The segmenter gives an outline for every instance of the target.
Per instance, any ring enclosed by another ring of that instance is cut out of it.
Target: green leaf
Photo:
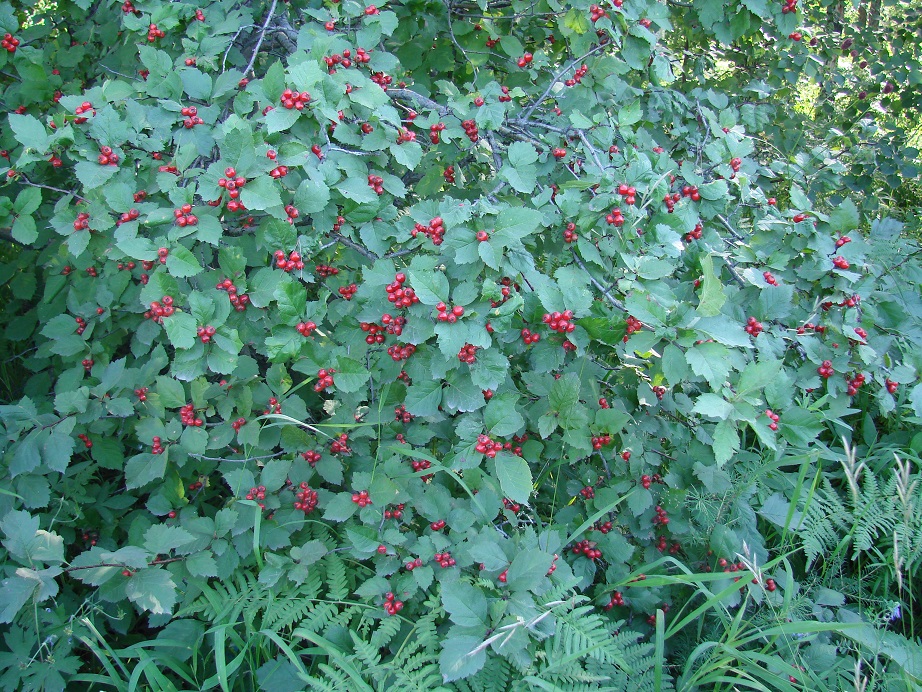
[[[95,162],[85,161],[81,161],[76,164],[75,169],[76,176],[85,189],[90,190],[98,188],[110,180],[119,170],[117,166],[105,165],[100,165]]]
[[[525,424],[525,420],[515,408],[518,397],[513,394],[503,394],[492,398],[484,410],[484,426],[491,435],[498,437],[508,437],[518,432]]]
[[[170,614],[177,600],[176,587],[171,575],[167,570],[158,567],[139,570],[125,584],[125,593],[128,599],[142,609],[149,611],[154,614]]]
[[[191,348],[195,345],[197,333],[197,325],[194,318],[190,314],[177,311],[171,316],[163,318],[163,326],[170,342],[176,349],[187,349]]]
[[[323,518],[330,521],[340,522],[345,521],[351,517],[359,508],[357,504],[352,501],[352,493],[337,493],[326,505]]]
[[[441,590],[442,604],[451,621],[457,625],[464,627],[470,627],[485,626],[489,623],[487,601],[482,590],[464,581],[459,581],[450,588]]]
[[[727,420],[722,420],[717,425],[714,432],[713,450],[718,466],[723,466],[740,448],[740,441],[739,436],[735,422]]]
[[[22,244],[27,245],[31,244],[38,238],[38,234],[35,219],[31,216],[19,216],[14,219],[11,230],[11,234],[14,240]]]
[[[260,175],[246,183],[241,190],[240,199],[249,210],[260,211],[283,205],[279,189],[279,184],[267,175]]]
[[[710,393],[699,394],[693,409],[693,413],[699,413],[711,418],[722,419],[728,419],[734,414],[734,406],[716,394]]]
[[[8,117],[10,126],[16,140],[26,148],[30,148],[41,155],[47,151],[50,139],[44,125],[34,116],[23,114],[10,113]]]
[[[52,432],[45,441],[42,450],[42,459],[45,465],[51,470],[60,473],[65,472],[69,464],[75,448],[75,439],[69,435],[61,434],[56,432]]]
[[[334,376],[334,384],[336,389],[345,393],[353,393],[364,389],[371,375],[366,366],[357,360],[343,356],[340,356],[337,360],[336,372]]]
[[[540,228],[542,221],[542,214],[534,209],[522,207],[506,207],[500,211],[495,223],[495,229],[490,235],[492,244],[497,247],[507,247],[534,233]]]
[[[406,272],[410,283],[421,303],[425,305],[435,305],[440,302],[447,302],[449,298],[449,287],[448,280],[443,272],[435,270],[424,271],[416,270],[412,267]]]
[[[416,416],[434,416],[438,414],[442,398],[442,382],[433,379],[414,382],[407,390],[404,402],[408,412]]]
[[[440,669],[444,682],[448,682],[472,676],[484,667],[486,660],[486,651],[488,647],[480,648],[483,638],[476,636],[461,635],[457,636],[449,636],[442,641],[442,652],[439,659]]]
[[[727,297],[723,292],[723,286],[714,272],[712,256],[701,254],[701,267],[703,275],[703,284],[697,309],[698,314],[707,317],[711,317],[719,315]]]
[[[533,488],[533,482],[530,468],[528,463],[525,459],[502,451],[495,458],[496,475],[504,495],[514,502],[528,504]]]
[[[846,198],[830,215],[829,222],[836,234],[844,235],[858,227],[860,223],[860,216],[857,208],[854,203],[850,198]]]
[[[155,524],[147,529],[144,535],[144,548],[152,554],[157,555],[167,555],[172,551],[192,542],[195,538],[189,531],[177,526],[169,526],[162,524]]]
[[[553,562],[553,557],[547,553],[535,550],[523,550],[516,555],[508,569],[506,585],[512,591],[534,591],[547,582],[547,573]]]
[[[186,278],[200,274],[203,270],[196,257],[188,249],[181,245],[171,248],[168,256],[166,265],[169,272],[172,276],[179,278]]]
[[[183,385],[174,379],[163,376],[156,377],[156,391],[160,397],[161,405],[167,408],[178,408],[187,404]]]

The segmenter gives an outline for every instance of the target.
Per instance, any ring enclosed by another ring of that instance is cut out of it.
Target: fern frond
[[[339,556],[335,554],[329,554],[322,558],[326,573],[327,593],[328,598],[332,600],[343,600],[347,598],[350,592],[345,564]]]

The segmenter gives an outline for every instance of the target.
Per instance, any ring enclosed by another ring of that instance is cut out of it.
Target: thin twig
[[[30,181],[24,174],[20,173],[19,178],[20,182],[30,186],[50,190],[74,197],[82,201],[87,201],[86,199],[78,195],[74,191],[70,191],[55,187]]]
[[[537,108],[548,96],[561,76],[595,53],[609,46],[611,44],[600,44],[579,58],[572,61],[551,78],[549,85],[544,92],[528,109],[523,116],[522,120],[528,120]]]
[[[256,58],[264,40],[268,26],[272,20],[275,10],[277,4],[277,0],[273,0],[263,25],[259,32],[258,39],[254,48],[250,59],[244,71],[243,72],[244,76],[251,71],[255,62]]]
[[[623,303],[610,294],[608,290],[596,279],[576,253],[575,251],[570,251],[576,263],[589,277],[591,282],[596,286],[615,308],[623,312],[627,313],[628,311]]]

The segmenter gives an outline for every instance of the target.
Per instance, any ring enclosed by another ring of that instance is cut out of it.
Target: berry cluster
[[[387,333],[399,336],[402,334],[402,330],[407,321],[405,317],[399,316],[394,317],[387,313],[384,313],[381,318],[381,322]]]
[[[770,271],[763,272],[763,277],[766,283],[772,286],[778,286],[777,280]]]
[[[438,312],[436,319],[440,322],[446,322],[452,324],[456,322],[463,315],[465,311],[463,306],[457,305],[452,306],[450,310],[444,302],[439,302],[435,307]]]
[[[798,213],[792,217],[792,221],[795,223],[799,223],[803,221],[807,218],[807,214],[805,213]]]
[[[291,109],[302,110],[311,100],[311,95],[307,92],[301,92],[293,91],[288,87],[281,93],[280,101],[283,107],[290,110]]]
[[[75,231],[83,230],[87,230],[89,227],[89,222],[90,214],[86,212],[79,212],[76,219],[73,223],[73,227]]]
[[[411,287],[404,288],[403,285],[407,279],[407,275],[402,272],[398,272],[394,277],[394,282],[389,284],[383,288],[387,293],[387,298],[388,302],[393,303],[395,308],[407,308],[420,301],[415,292]]]
[[[462,363],[472,364],[476,362],[476,352],[478,347],[470,344],[466,344],[459,349],[458,358]]]
[[[817,373],[824,379],[829,379],[834,373],[834,371],[831,360],[824,360],[821,364],[817,369]]]
[[[383,344],[385,340],[384,328],[376,324],[363,322],[360,326],[363,332],[367,332],[368,334],[365,338],[366,343],[370,345],[376,344]]]
[[[577,239],[576,227],[575,223],[570,222],[567,225],[563,233],[563,238],[565,243],[574,243]]]
[[[287,259],[283,250],[276,250],[274,254],[276,262],[276,266],[286,272],[303,269],[304,265],[303,261],[299,253],[295,251],[291,251],[287,257]]]
[[[623,226],[624,222],[624,218],[622,212],[619,208],[613,208],[610,213],[606,215],[605,219],[607,224],[612,225],[619,227]]]
[[[666,526],[670,521],[666,511],[660,506],[658,505],[654,507],[656,515],[651,522],[655,525],[659,525]]]
[[[703,226],[701,222],[698,222],[691,231],[684,236],[685,243],[690,243],[702,237]]]
[[[220,178],[217,183],[219,187],[227,190],[229,196],[232,200],[236,200],[239,196],[241,188],[245,187],[246,179],[242,176],[237,176],[236,171],[232,166],[225,169],[225,177]],[[238,201],[231,210],[235,211],[240,208],[244,208]]]
[[[276,397],[270,397],[268,401],[268,408],[263,410],[263,415],[276,414],[282,413],[282,406]]]
[[[617,191],[624,199],[625,204],[631,206],[635,204],[636,198],[636,189],[634,186],[630,186],[624,183],[622,183],[618,186]]]
[[[147,387],[142,387],[134,390],[134,394],[138,397],[139,402],[143,402],[147,400],[147,393],[150,389]]]
[[[856,395],[859,389],[864,383],[866,378],[864,374],[859,372],[852,379],[848,381],[847,392],[847,396],[852,396]]]
[[[424,460],[412,460],[411,465],[414,472],[424,471],[431,467],[431,462]],[[435,476],[432,474],[427,474],[420,476],[422,481],[427,482]]]
[[[97,270],[93,266],[86,268],[86,274],[92,277],[97,277]]]
[[[525,52],[517,61],[518,67],[523,68],[525,67],[533,61],[533,56],[530,52]]]
[[[20,44],[20,40],[9,33],[5,33],[0,43],[0,47],[10,53],[14,53]]]
[[[852,242],[851,238],[847,236],[840,236],[835,242],[835,247],[840,248],[846,244]]]
[[[666,552],[668,547],[668,551],[670,554],[674,554],[678,553],[681,548],[680,543],[674,542],[670,547],[667,543],[666,535],[661,535],[658,540],[656,547],[659,552],[662,553]]]
[[[812,330],[816,332],[821,334],[826,331],[826,327],[822,325],[816,325],[811,322],[807,322],[802,326],[797,328],[796,333],[799,335],[803,335],[808,330]]]
[[[330,443],[330,454],[341,454],[350,455],[352,451],[348,444],[349,438],[348,433],[342,433]]]
[[[389,591],[385,596],[384,610],[389,615],[396,615],[404,606],[403,602],[395,599],[395,595]]]
[[[135,220],[139,218],[140,214],[139,210],[133,208],[126,212],[121,214],[119,218],[116,222],[116,225],[119,226],[130,221]]]
[[[682,197],[687,197],[694,201],[700,201],[700,193],[697,186],[686,185],[682,187],[681,193]]]
[[[231,423],[231,427],[233,428],[235,432],[239,432],[240,429],[248,423],[244,417],[239,417]]]
[[[845,270],[849,269],[850,265],[848,261],[843,257],[837,256],[833,258],[833,264],[836,268],[841,270]]]
[[[506,569],[498,575],[497,580],[501,583],[507,583],[508,569]]]
[[[186,426],[201,427],[204,423],[202,419],[196,417],[194,405],[191,403],[180,408],[181,423]]]
[[[430,528],[434,531],[439,531],[445,528],[446,524],[445,520],[440,519],[440,520],[435,521],[430,524]]]
[[[318,501],[318,496],[316,491],[311,489],[306,482],[302,481],[299,486],[299,490],[295,495],[295,500],[293,504],[293,509],[302,511],[305,515],[313,512],[317,505]]]
[[[402,344],[395,344],[387,348],[387,352],[394,362],[400,362],[408,359],[416,352],[416,346],[412,344],[400,345]]]
[[[313,467],[315,466],[317,462],[321,460],[321,455],[319,452],[312,450],[308,450],[308,451],[301,453],[302,458]]]
[[[577,84],[581,83],[582,78],[588,73],[588,65],[583,64],[576,70],[572,78],[567,79],[564,83],[566,87],[571,87]]]
[[[733,170],[734,174],[740,170],[742,162],[742,159],[738,157],[733,157],[730,162],[731,169]]]
[[[307,337],[311,336],[313,332],[318,326],[312,321],[307,322],[299,322],[295,327],[298,332],[303,336]]]
[[[352,502],[357,504],[359,507],[363,508],[372,503],[367,490],[362,490],[352,495]]]
[[[163,318],[174,314],[173,299],[171,296],[163,296],[161,301],[152,301],[150,305],[150,309],[144,313],[145,319],[150,319],[157,323],[162,324]]]
[[[165,38],[165,32],[158,28],[157,24],[151,23],[149,25],[147,38],[148,42],[153,42],[160,38]]]
[[[769,428],[775,432],[778,428],[778,422],[781,417],[770,409],[766,409],[764,413],[771,421]]]
[[[288,167],[284,165],[279,165],[270,171],[269,175],[274,179],[279,179],[288,175]]]
[[[439,122],[430,126],[430,140],[432,144],[440,144],[440,133],[445,130],[445,123]]]
[[[447,184],[455,184],[455,171],[453,166],[448,166],[443,173],[443,176]]]
[[[406,407],[402,404],[395,408],[395,418],[397,422],[401,422],[407,424],[411,422],[415,417],[407,411]]]
[[[680,193],[676,192],[677,193],[668,194],[664,196],[663,201],[666,207],[668,213],[673,213],[674,211],[675,204],[681,200],[682,196]]]
[[[649,489],[654,481],[653,477],[647,474],[643,474],[641,477],[641,486],[645,489]]]
[[[400,144],[408,142],[414,142],[416,139],[416,133],[411,131],[403,126],[398,129],[398,136],[396,140],[396,144]]]
[[[612,439],[609,434],[605,433],[597,436],[593,436],[591,439],[592,446],[594,450],[601,450],[603,446],[608,446],[612,443]]]
[[[744,329],[749,334],[754,337],[757,337],[763,330],[763,326],[754,316],[750,316]]]
[[[625,604],[622,593],[619,591],[614,591],[609,602],[604,606],[603,606],[605,610],[610,610],[616,606],[624,606]]]
[[[462,126],[466,134],[471,142],[477,142],[479,138],[478,128],[474,120],[470,119],[462,121]]]
[[[510,102],[512,98],[509,94],[509,87],[503,85],[501,88],[502,95],[498,97],[499,102]]]
[[[381,88],[386,90],[388,86],[392,83],[392,77],[382,72],[375,72],[370,77],[372,81],[380,86]]]
[[[197,329],[197,335],[203,344],[209,343],[215,335],[216,331],[215,327],[211,326],[198,326]]]
[[[152,439],[152,444],[151,453],[155,455],[163,454],[164,448],[161,443],[161,438],[158,436],[154,436]]]
[[[216,285],[216,289],[226,291],[228,294],[230,303],[233,305],[236,311],[241,312],[245,310],[250,301],[248,294],[238,294],[237,289],[234,285],[231,279],[225,279]]]
[[[893,381],[886,377],[885,382],[885,386],[889,394],[895,394],[898,389],[899,385],[897,382]]]
[[[603,534],[606,534],[612,531],[613,525],[611,521],[602,522],[598,521],[588,530],[593,531],[597,531]]]
[[[580,495],[582,495],[584,499],[588,500],[595,497],[594,488],[593,486],[586,486],[580,490]]]
[[[573,313],[570,309],[563,312],[545,313],[541,319],[550,329],[559,333],[571,333],[575,330],[576,326],[571,320],[573,319]]]
[[[487,434],[479,434],[475,450],[479,453],[483,454],[489,458],[494,458],[498,452],[503,450],[503,443],[492,440]],[[505,507],[510,508],[510,507],[507,503]],[[504,499],[504,504],[507,502]]]
[[[394,509],[385,509],[384,514],[384,519],[395,519],[399,520],[402,516],[405,508],[405,504],[401,503],[401,504],[396,505]]]
[[[528,328],[523,328],[521,331],[521,336],[523,341],[526,346],[538,342],[540,339],[540,334],[531,332]]]
[[[167,247],[162,247],[158,249],[158,259],[161,264],[166,264],[169,255],[169,251]]]
[[[322,278],[328,278],[332,276],[338,275],[339,269],[335,267],[328,265],[323,264],[319,264],[315,266],[315,273]]]
[[[448,568],[453,566],[457,563],[448,551],[443,553],[437,553],[434,555],[434,559],[443,569]]]
[[[589,8],[591,21],[594,23],[604,18],[609,17],[607,11],[603,8],[596,4],[592,4]]]
[[[518,514],[521,508],[519,504],[513,502],[507,498],[503,498],[503,502],[504,508],[510,511],[514,514]]]
[[[422,567],[423,563],[422,559],[417,557],[413,560],[407,562],[404,566],[407,571],[412,571],[417,568]]]
[[[417,222],[411,232],[412,237],[415,238],[420,234],[427,235],[435,246],[441,245],[445,231],[443,220],[441,217],[436,217],[430,220],[428,226],[424,226]]]
[[[192,212],[192,204],[184,204],[179,209],[175,209],[174,212],[175,224],[180,227],[191,226],[197,225],[198,221],[197,217]]]
[[[81,363],[84,368],[87,372],[90,372],[95,362],[91,359],[84,359]]]
[[[384,191],[383,186],[383,178],[380,176],[369,174],[367,178],[369,187],[371,187],[378,196],[383,195]]]
[[[261,485],[259,486],[250,488],[247,492],[245,499],[248,500],[256,500],[261,501],[265,499],[266,487]]]
[[[329,387],[334,385],[333,375],[335,374],[335,369],[320,369],[317,373],[318,379],[314,386],[314,392],[320,392]]]
[[[346,286],[340,287],[338,290],[339,294],[347,301],[351,300],[355,294],[357,290],[357,284],[353,283]]]
[[[97,160],[100,165],[108,165],[117,166],[120,159],[119,155],[113,152],[112,148],[108,146],[101,146],[99,150],[100,152]]]
[[[190,106],[181,108],[181,115],[184,116],[183,125],[184,129],[191,129],[197,125],[205,124],[202,118],[197,115],[197,108],[194,106]]]
[[[571,552],[576,555],[583,555],[590,560],[602,558],[602,552],[596,546],[596,542],[587,540],[583,540],[578,542],[571,548]]]
[[[789,13],[793,13],[797,11],[797,6],[798,0],[784,0],[784,5],[782,8],[782,13],[785,14]]]
[[[84,102],[75,109],[75,114],[78,116],[82,116],[83,113],[90,112],[95,116],[96,112],[91,103],[87,101],[88,102]],[[87,121],[87,117],[77,117],[73,119],[75,124],[81,124]]]

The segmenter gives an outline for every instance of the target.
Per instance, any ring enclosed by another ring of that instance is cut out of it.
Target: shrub
[[[22,40],[4,55],[8,120],[1,221],[18,250],[3,266],[9,403],[2,407],[5,480],[0,516],[6,559],[0,622],[7,623],[4,686],[59,688],[71,681],[194,685],[327,686],[544,685],[660,688],[694,673],[665,665],[665,642],[688,624],[689,612],[760,613],[784,640],[738,673],[787,690],[796,674],[831,689],[854,673],[851,656],[828,664],[830,640],[848,635],[791,604],[803,598],[787,555],[771,555],[765,537],[790,528],[807,472],[831,458],[841,435],[868,447],[880,436],[908,449],[905,421],[921,415],[917,247],[899,236],[901,224],[842,194],[857,178],[838,158],[836,135],[786,156],[763,139],[794,123],[774,101],[781,80],[810,75],[807,48],[792,39],[745,88],[681,62],[674,26],[696,17],[700,45],[792,33],[802,16],[779,5],[749,4],[724,23],[718,1],[693,9],[638,0],[612,6],[307,3],[59,3],[27,10],[0,4],[0,27]],[[822,631],[827,639],[797,643],[793,634]],[[882,108],[902,97],[884,89]]]

